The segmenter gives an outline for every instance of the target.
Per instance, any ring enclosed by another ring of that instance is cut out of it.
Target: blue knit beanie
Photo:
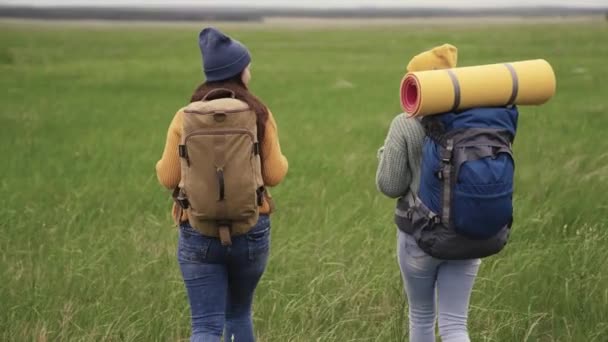
[[[203,58],[203,65],[206,81],[218,81],[228,79],[239,74],[248,66],[251,61],[250,53],[244,45],[238,41],[232,39],[215,28],[210,27],[202,30],[199,35],[199,45]]]

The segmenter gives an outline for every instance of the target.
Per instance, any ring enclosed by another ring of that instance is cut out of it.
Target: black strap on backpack
[[[441,147],[441,162],[442,160],[441,179],[443,182],[442,207],[442,213],[441,220],[444,225],[449,226],[451,218],[452,185],[452,182],[454,177],[452,159],[454,147],[454,143],[453,139],[448,139],[445,147]]]
[[[177,205],[176,207],[177,211],[176,216],[177,221],[181,223],[182,222],[182,217],[185,210],[189,208],[189,202],[187,198],[179,186],[175,188],[174,189],[172,193],[172,197],[174,201]]]
[[[185,194],[179,186],[174,189],[172,193],[172,197],[177,204],[178,204],[180,208],[184,209],[184,210],[189,208],[189,202]]]
[[[438,118],[431,116],[426,116],[422,118],[421,123],[424,129],[426,135],[438,144],[442,146],[446,146],[446,140],[444,136],[445,132],[445,128],[442,122]]]

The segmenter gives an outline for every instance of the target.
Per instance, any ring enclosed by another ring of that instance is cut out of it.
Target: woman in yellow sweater
[[[173,205],[173,217],[180,227],[178,259],[188,294],[192,317],[192,341],[219,342],[223,333],[226,341],[250,342],[255,341],[252,322],[251,309],[255,288],[265,269],[269,252],[270,236],[270,214],[272,210],[272,199],[266,191],[257,224],[246,234],[233,237],[231,246],[222,245],[218,238],[201,234],[189,224],[187,213],[177,205]],[[205,82],[197,88],[191,98],[191,102],[213,99],[211,92],[216,89],[227,89],[234,93],[236,99],[245,102],[256,116],[263,182],[265,186],[276,186],[284,179],[288,168],[288,162],[281,152],[276,123],[270,110],[247,89],[251,76],[249,67],[251,59],[249,52],[245,46],[213,28],[206,28],[199,34],[199,45],[204,61]],[[156,166],[157,177],[162,185],[172,190],[178,186],[181,178],[179,148],[183,132],[183,107],[175,115],[170,125],[163,154]]]

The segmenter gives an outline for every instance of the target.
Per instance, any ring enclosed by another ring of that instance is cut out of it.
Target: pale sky
[[[510,0],[506,1],[488,0],[467,1],[457,0],[360,0],[253,0],[176,0],[172,1],[168,0],[0,0],[0,5],[24,5],[53,6],[115,6],[144,7],[148,6],[163,7],[188,6],[220,6],[224,7],[241,6],[251,7],[255,6],[321,8],[334,7],[338,8],[351,7],[409,7],[456,8],[489,7],[534,6],[556,5],[576,7],[608,7],[608,0]]]

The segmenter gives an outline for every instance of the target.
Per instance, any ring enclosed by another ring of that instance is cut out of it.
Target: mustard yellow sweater
[[[180,159],[178,151],[178,145],[180,144],[183,130],[183,112],[184,108],[181,108],[175,115],[169,127],[165,147],[161,158],[156,165],[156,171],[159,182],[168,189],[172,190],[179,185],[181,176],[180,163]],[[288,169],[288,162],[285,156],[282,154],[279,142],[277,126],[272,114],[269,111],[269,115],[265,129],[265,136],[261,146],[263,159],[264,157],[262,174],[265,186],[270,187],[278,185],[284,178]],[[185,212],[179,218],[180,209],[174,204],[172,213],[176,222],[187,220],[187,216]],[[265,198],[263,205],[260,209],[260,213],[267,214],[271,212],[271,207],[268,198]],[[267,192],[267,196],[270,197],[270,192]]]

